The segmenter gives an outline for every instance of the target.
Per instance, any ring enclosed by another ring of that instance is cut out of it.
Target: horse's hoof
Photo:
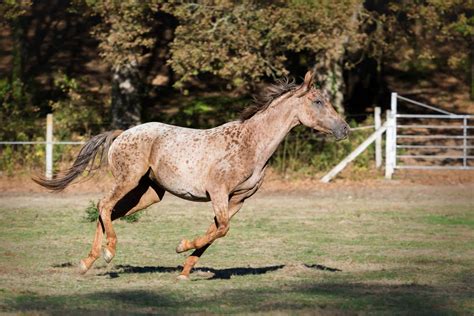
[[[186,240],[183,239],[176,248],[176,252],[179,253],[181,253],[187,251],[186,247],[185,249],[186,244]]]
[[[102,255],[104,259],[107,262],[105,263],[110,263],[114,256],[111,251],[107,248],[103,248],[102,253]]]
[[[86,265],[84,261],[82,259],[79,264],[79,273],[81,274],[85,274],[89,269]]]
[[[180,274],[181,275],[178,275],[176,279],[178,280],[176,281],[190,281],[190,280],[189,276]]]

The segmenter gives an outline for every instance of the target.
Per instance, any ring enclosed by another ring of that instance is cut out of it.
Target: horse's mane
[[[250,118],[255,115],[255,114],[268,108],[269,106],[274,100],[288,92],[293,91],[300,87],[300,86],[295,83],[294,79],[290,79],[286,77],[276,80],[275,84],[272,84],[263,89],[261,92],[253,97],[253,104],[250,105],[243,110],[240,115],[240,120],[244,121]]]

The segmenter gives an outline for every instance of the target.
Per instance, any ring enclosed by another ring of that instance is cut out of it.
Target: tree
[[[140,67],[145,60],[147,51],[154,45],[155,39],[150,35],[153,13],[157,11],[156,3],[147,1],[129,0],[125,1],[103,0],[86,0],[87,4],[102,20],[96,28],[94,34],[99,41],[100,55],[109,66],[112,72],[111,85],[111,111],[112,127],[124,129],[140,123],[141,119],[143,93],[145,93],[145,86]]]
[[[201,1],[197,3],[177,3],[165,5],[164,10],[175,15],[181,23],[176,29],[174,41],[171,45],[171,58],[168,63],[181,78],[175,85],[180,87],[202,74],[210,74],[224,80],[228,87],[251,87],[266,77],[277,77],[289,74],[287,62],[289,53],[304,56],[306,68],[316,66],[321,84],[328,89],[336,106],[342,111],[342,91],[343,86],[342,69],[346,64],[344,59],[346,52],[361,49],[367,37],[360,32],[361,17],[364,11],[361,0],[350,0],[331,2],[292,0],[294,1],[241,1],[222,0],[218,1]]]
[[[405,1],[384,3],[377,5],[375,10],[381,12],[385,22],[385,36],[384,41],[386,42],[385,59],[392,64],[415,75],[422,73],[446,72],[448,71],[469,82],[471,99],[474,99],[474,2],[461,0],[435,1]]]
[[[26,26],[32,3],[30,0],[16,1],[11,1],[0,2],[0,14],[3,18],[0,23],[0,26],[9,28],[12,43],[13,43],[11,50],[12,58],[12,64],[10,73],[8,77],[0,77],[0,99],[2,111],[0,113],[0,118],[3,123],[1,136],[15,137],[16,130],[15,121],[21,118],[25,119],[26,115],[31,116],[34,112],[31,105],[28,101],[29,95],[27,91],[27,82],[25,78],[25,66],[27,49],[26,48],[27,43],[26,38]]]

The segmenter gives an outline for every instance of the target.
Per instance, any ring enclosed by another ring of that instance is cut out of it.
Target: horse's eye
[[[322,101],[319,99],[317,99],[314,103],[319,106],[323,105],[322,104]]]

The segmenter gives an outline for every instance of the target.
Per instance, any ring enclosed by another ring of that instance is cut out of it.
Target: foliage
[[[90,200],[88,205],[85,210],[86,215],[85,215],[84,219],[89,222],[94,222],[98,220],[99,216],[98,208],[97,207],[95,202],[91,200]]]
[[[103,61],[112,69],[111,109],[112,124],[114,128],[126,128],[141,122],[142,101],[144,88],[143,78],[140,71],[140,67],[146,58],[147,54],[154,45],[155,39],[151,34],[151,25],[153,13],[156,13],[156,6],[154,2],[130,0],[126,1],[103,0],[105,1],[86,0],[87,5],[101,18],[101,22],[96,27],[92,34],[100,41],[98,47]]]
[[[99,218],[99,214],[97,206],[95,202],[91,200],[90,200],[88,205],[85,210],[86,215],[85,215],[84,219],[89,222],[96,222]],[[136,213],[126,216],[120,218],[120,220],[123,220],[129,223],[133,223],[138,221],[139,220],[141,216],[141,212],[136,212]]]
[[[17,126],[16,125],[15,119],[19,119],[23,114],[23,112],[16,101],[13,96],[14,91],[13,86],[8,79],[4,78],[0,78],[0,103],[1,107],[0,116],[0,120],[2,123],[0,130],[0,139],[7,139],[15,134]]]
[[[44,145],[35,144],[37,145],[26,146],[16,145],[2,145],[0,148],[0,175],[6,174],[11,177],[21,171],[31,173],[38,165],[42,165],[44,161],[45,153]],[[28,140],[23,133],[19,133],[18,136],[20,141],[26,141]],[[45,140],[43,139],[35,139],[38,141]]]
[[[183,105],[178,111],[162,117],[164,120],[172,124],[189,127],[198,128],[209,128],[237,119],[238,114],[241,109],[251,101],[245,97],[235,97],[218,95],[216,96],[195,97],[190,99],[186,99],[182,101]]]
[[[11,140],[18,139],[19,126],[20,128],[21,132],[29,136],[34,134],[39,126],[37,119],[38,117],[38,108],[32,105],[30,101],[30,94],[24,89],[24,85],[19,78],[12,81],[5,78],[0,78],[0,120],[2,123],[0,127],[0,139],[5,140]],[[21,121],[21,126],[18,125]]]
[[[235,117],[236,109],[263,83],[285,75],[300,76],[309,68],[315,68],[320,86],[327,90],[340,113],[354,105],[349,103],[358,86],[365,86],[368,75],[375,75],[376,87],[365,87],[371,95],[382,95],[401,72],[415,78],[434,78],[437,73],[448,73],[469,84],[474,100],[474,5],[472,1],[455,0],[441,1],[370,1],[354,0],[320,1],[313,0],[261,1],[208,0],[202,1],[75,0],[68,2],[49,3],[27,0],[15,1],[7,0],[0,3],[2,50],[0,54],[0,122],[0,140],[43,140],[45,114],[53,111],[55,115],[55,138],[60,139],[84,137],[112,127],[124,128],[137,123],[157,118],[168,123],[204,128],[219,124]],[[273,163],[281,170],[321,170],[328,167],[331,162],[351,150],[349,142],[334,143],[313,137],[311,133],[297,129],[279,150]],[[15,170],[13,159],[31,166],[45,155],[42,147],[28,148],[3,146],[0,161],[0,170]],[[77,60],[99,66],[94,71],[78,70],[72,66]],[[107,77],[104,87],[93,86],[91,76]],[[157,72],[164,76],[166,84],[151,86]],[[63,159],[66,147],[55,147],[55,159]],[[376,74],[368,72],[363,65],[374,61]],[[365,111],[374,105],[368,100],[362,106]],[[356,73],[355,83],[348,79],[352,70]],[[166,106],[174,99],[173,108]],[[66,54],[70,49],[78,55]],[[67,63],[58,61],[68,57]],[[316,159],[316,152],[324,153]]]
[[[15,20],[19,17],[26,14],[29,10],[32,4],[32,0],[5,0],[0,3],[0,16],[4,17],[0,21],[0,25],[6,22],[10,22]]]
[[[95,99],[93,94],[87,93],[84,88],[82,80],[71,78],[62,72],[58,72],[54,79],[54,84],[56,88],[63,96],[55,101],[50,100],[49,104],[54,115],[54,119],[55,137],[60,140],[71,139],[73,132],[86,136],[90,133],[97,133],[103,125],[103,117],[105,116],[99,102]]]
[[[99,15],[102,20],[100,24],[98,24],[93,33],[100,42],[99,44],[100,54],[104,61],[112,67],[118,67],[130,64],[140,64],[146,51],[154,46],[155,40],[151,35],[151,25],[152,13],[156,11],[157,7],[154,1],[141,1],[131,0],[125,1],[103,0],[85,0],[86,4],[90,7],[95,14]]]
[[[12,83],[9,80],[0,78],[0,122],[2,122],[0,129],[0,140],[11,141],[44,141],[43,136],[31,138],[41,125],[36,118],[37,114],[33,107],[28,106],[18,100],[26,95],[14,96],[15,92],[20,90],[14,88]],[[27,146],[15,145],[2,145],[0,148],[0,172],[5,172],[9,175],[13,175],[17,168],[29,170],[39,164],[44,156],[44,146],[40,145]],[[20,83],[17,79],[14,83]],[[18,127],[20,122],[21,128]]]
[[[12,43],[11,52],[12,64],[10,73],[4,73],[0,75],[0,120],[3,124],[0,128],[0,139],[14,139],[18,130],[18,122],[22,122],[23,127],[22,132],[30,136],[37,126],[33,121],[37,118],[38,108],[31,103],[32,95],[28,79],[24,77],[24,72],[25,62],[24,58],[25,52],[25,32],[23,19],[32,6],[32,2],[27,0],[17,1],[8,0],[4,2],[0,3],[0,15],[5,18],[0,21],[0,26],[9,26],[11,30]]]
[[[386,50],[387,56],[404,68],[408,71],[422,72],[433,71],[440,67],[454,70],[465,75],[469,70],[466,66],[473,43],[474,27],[474,5],[473,1],[451,0],[449,1],[426,1],[416,2],[410,1],[390,2],[387,6],[385,15],[386,25],[385,41],[392,44]]]
[[[264,77],[280,77],[289,73],[286,63],[288,54],[308,51],[312,53],[315,59],[306,62],[306,67],[312,67],[316,59],[331,50],[344,49],[337,43],[343,37],[351,38],[346,47],[350,50],[357,49],[364,39],[364,34],[357,34],[357,26],[348,28],[355,8],[361,5],[359,1],[320,2],[316,1],[277,1],[270,3],[266,2],[221,0],[223,1],[202,1],[198,3],[175,3],[164,6],[164,10],[178,17],[180,24],[176,29],[174,41],[171,45],[171,57],[169,62],[174,71],[182,77],[174,84],[179,87],[202,73],[209,73],[225,80],[232,87],[236,87],[253,85]]]

